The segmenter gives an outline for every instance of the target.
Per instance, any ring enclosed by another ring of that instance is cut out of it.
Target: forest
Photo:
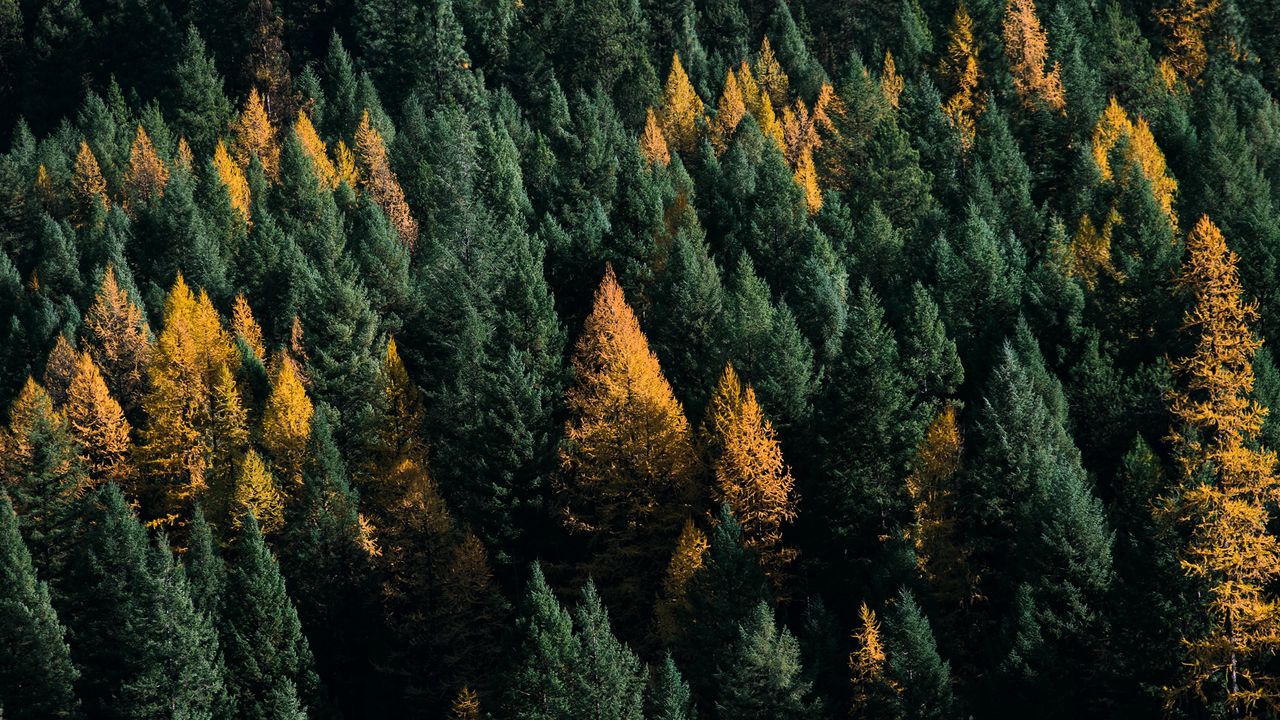
[[[1280,4],[1258,0],[0,0],[0,717],[11,720],[438,718],[444,720],[1009,720],[1280,718],[1280,360]]]

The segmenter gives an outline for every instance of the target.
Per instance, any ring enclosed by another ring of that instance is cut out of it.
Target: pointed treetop
[[[667,165],[670,161],[670,153],[653,109],[649,108],[646,114],[646,122],[640,140],[641,151],[647,161],[651,164]]]
[[[702,121],[705,112],[704,103],[693,87],[682,65],[678,54],[673,54],[672,65],[666,81],[659,119],[662,132],[670,148],[677,152],[690,152],[696,147],[699,137],[699,125]]]
[[[242,292],[235,297],[232,314],[232,330],[238,337],[242,338],[259,359],[265,359],[266,355],[262,329],[254,317],[249,304]]]
[[[328,155],[325,144],[319,137],[310,119],[305,111],[299,110],[294,130],[304,150],[311,159],[313,169],[319,179],[326,185],[335,189],[340,180],[337,170]]]
[[[169,171],[164,162],[160,159],[150,138],[141,124],[139,124],[130,150],[129,166],[125,176],[126,196],[133,205],[159,197],[163,192],[169,177]]]
[[[253,87],[240,113],[233,125],[235,160],[242,170],[248,170],[251,157],[256,155],[268,177],[274,181],[278,178],[279,170],[280,148],[276,138],[276,129],[272,126],[258,89]]]
[[[251,192],[243,168],[232,159],[222,139],[219,139],[216,146],[213,161],[216,170],[220,181],[227,189],[232,207],[248,222],[250,216]]]

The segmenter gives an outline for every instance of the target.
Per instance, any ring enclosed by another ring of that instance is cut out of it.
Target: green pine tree
[[[737,637],[723,664],[716,673],[718,692],[715,704],[717,717],[724,719],[758,720],[775,719],[797,720],[822,717],[822,703],[810,696],[811,685],[804,677],[798,642],[788,629],[779,627],[769,606],[761,601],[738,628]]]
[[[72,663],[63,628],[51,604],[47,585],[37,579],[36,572],[18,529],[18,520],[7,494],[0,490],[0,645],[6,649],[0,656],[0,706],[8,708],[10,720],[71,719],[80,717],[80,706],[74,690],[78,674]]]

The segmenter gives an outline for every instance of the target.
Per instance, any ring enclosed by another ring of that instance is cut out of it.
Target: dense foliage
[[[6,718],[457,718],[672,720],[1280,717],[1280,419],[1280,374],[1270,349],[1280,338],[1280,19],[1274,0],[1010,0],[0,0],[0,266],[0,714]]]

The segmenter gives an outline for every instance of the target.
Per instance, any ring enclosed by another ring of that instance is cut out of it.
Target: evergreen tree
[[[573,694],[577,717],[592,717],[619,720],[639,720],[644,717],[643,704],[644,674],[640,661],[629,649],[615,638],[610,628],[607,610],[603,607],[593,582],[589,581],[584,588],[575,617],[581,649]]]
[[[235,539],[223,603],[223,626],[219,635],[224,648],[227,673],[226,681],[240,718],[304,718],[311,714],[325,711],[309,645],[301,629],[296,610],[287,593],[276,559],[263,541],[258,524],[252,513],[248,513]]]
[[[541,568],[535,563],[527,586],[522,617],[516,624],[519,641],[514,671],[510,676],[507,692],[507,704],[510,715],[521,720],[566,720],[578,716],[575,710],[575,689],[579,686],[578,671],[582,649],[581,641],[574,635],[571,616],[562,607],[547,584]]]
[[[230,104],[223,93],[222,80],[195,26],[191,25],[187,28],[180,60],[175,69],[173,95],[171,102],[175,129],[191,143],[199,153],[207,153],[214,147],[231,117]]]
[[[89,481],[65,416],[54,408],[48,394],[29,377],[9,411],[9,426],[3,437],[3,451],[0,455],[0,476],[18,515],[24,540],[42,578],[51,582],[56,596],[60,596],[64,572],[74,553],[73,546],[78,524],[78,500],[88,487]]]
[[[72,663],[64,636],[65,631],[51,604],[47,585],[37,579],[36,571],[18,530],[18,519],[6,494],[0,491],[0,585],[5,589],[0,595],[0,633],[6,651],[0,663],[0,704],[9,709],[8,716],[19,720],[39,718],[80,718],[80,705],[73,688],[79,674]]]
[[[739,628],[738,635],[724,666],[716,673],[719,691],[716,703],[717,716],[721,718],[747,718],[753,720],[769,718],[808,718],[821,716],[821,702],[810,698],[810,684],[803,679],[799,643],[786,627],[779,629],[768,605],[761,602]]]
[[[209,617],[195,610],[183,569],[175,563],[171,549],[163,542],[153,544],[118,488],[108,483],[86,498],[85,513],[87,531],[81,551],[71,569],[65,606],[73,659],[81,672],[78,692],[90,717],[124,718],[173,713],[187,717],[210,718],[223,684],[217,661],[218,641]]]
[[[689,687],[680,674],[670,654],[666,654],[654,675],[647,697],[648,717],[654,720],[693,720],[695,714]]]

